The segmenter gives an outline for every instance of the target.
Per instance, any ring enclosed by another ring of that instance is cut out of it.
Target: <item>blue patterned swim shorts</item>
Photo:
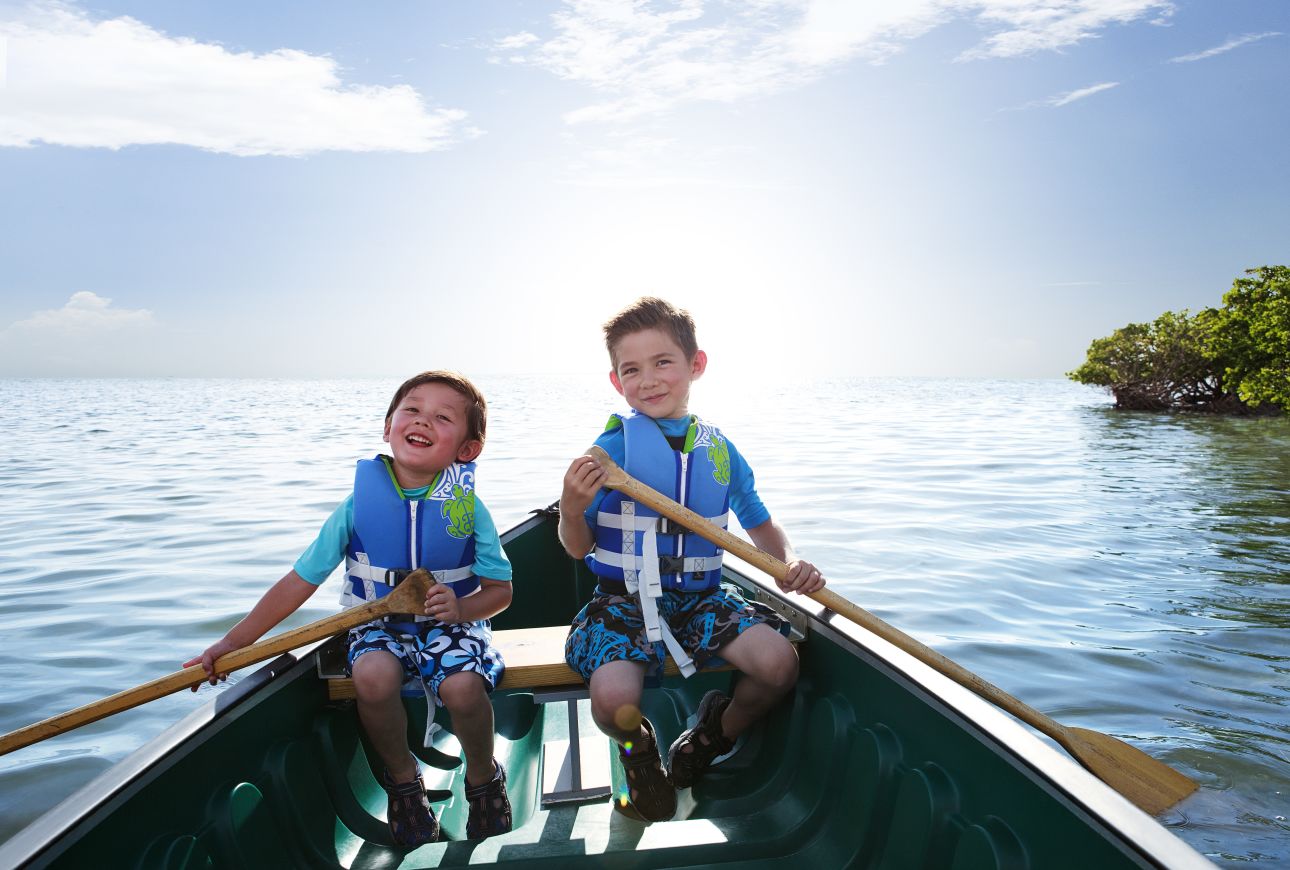
[[[392,631],[383,623],[369,623],[350,630],[348,636],[347,669],[352,677],[353,664],[361,655],[377,650],[388,652],[398,658],[407,679],[421,679],[438,701],[440,686],[447,677],[458,672],[478,673],[485,681],[487,691],[491,692],[500,680],[505,668],[501,655],[492,645],[492,633],[488,620],[456,624],[434,622],[419,623],[419,633],[412,635]]]
[[[753,625],[765,624],[785,635],[790,627],[771,609],[760,603],[747,601],[733,584],[723,582],[718,588],[701,592],[666,589],[658,602],[659,615],[698,668],[722,663],[716,653]],[[566,662],[586,680],[603,664],[618,660],[636,661],[650,666],[651,671],[666,659],[666,651],[663,642],[652,643],[647,639],[638,598],[633,595],[616,594],[600,589],[574,619],[565,647]]]

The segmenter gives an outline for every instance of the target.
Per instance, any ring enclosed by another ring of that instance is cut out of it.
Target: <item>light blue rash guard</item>
[[[770,512],[763,504],[755,489],[755,479],[750,466],[727,437],[726,441],[730,456],[731,474],[729,489],[730,508],[745,530],[762,524],[771,518]],[[595,445],[600,447],[620,466],[624,464],[625,456],[624,428],[619,426],[602,433],[595,441]],[[689,429],[692,417],[688,416],[680,418],[660,418],[656,420],[665,436],[684,437]],[[597,493],[584,515],[589,526],[593,529],[597,527],[597,512],[608,491],[603,489]]]
[[[300,556],[292,567],[301,578],[314,585],[320,585],[344,559],[353,528],[354,499],[352,492],[333,512],[324,523],[313,543]],[[501,546],[494,521],[482,501],[476,496],[474,523],[475,551],[474,574],[481,579],[489,579],[509,582],[512,578],[512,567]],[[424,497],[431,487],[427,486],[403,491],[407,497],[413,499]]]

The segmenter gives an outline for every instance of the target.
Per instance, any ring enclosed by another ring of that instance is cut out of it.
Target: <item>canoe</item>
[[[790,618],[802,663],[798,688],[695,787],[681,794],[675,819],[646,826],[613,812],[608,799],[623,782],[609,743],[589,723],[584,689],[558,659],[562,631],[594,588],[594,577],[559,548],[554,512],[547,508],[501,536],[515,570],[515,601],[494,623],[511,667],[494,697],[498,757],[507,768],[515,826],[511,834],[466,842],[460,752],[446,715],[422,749],[427,715],[424,699],[408,698],[410,741],[421,758],[447,840],[410,851],[393,848],[384,820],[384,803],[343,680],[328,679],[338,647],[334,640],[280,658],[250,674],[97,778],[0,847],[0,867],[252,868],[497,866],[518,868],[780,866],[788,860],[804,867],[1052,868],[1213,867],[1201,855],[1026,727],[880,638],[799,596],[781,596],[766,576],[736,558],[728,557],[724,576]],[[672,672],[647,689],[643,707],[665,745],[685,729],[706,689],[729,686],[733,674],[718,670],[683,679]]]

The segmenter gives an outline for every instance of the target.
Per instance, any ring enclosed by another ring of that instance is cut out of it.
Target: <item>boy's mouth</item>
[[[432,442],[430,440],[423,436],[415,434],[409,434],[406,438],[407,443],[417,446],[423,446],[427,447],[432,446]]]

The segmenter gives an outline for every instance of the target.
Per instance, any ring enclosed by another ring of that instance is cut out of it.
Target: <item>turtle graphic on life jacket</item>
[[[475,493],[473,489],[467,492],[459,484],[452,487],[452,497],[444,502],[441,508],[441,516],[448,518],[449,522],[446,529],[450,536],[458,538],[466,538],[473,535],[474,525]]]
[[[730,481],[731,469],[729,449],[725,439],[719,436],[713,439],[708,447],[708,456],[713,464],[713,478],[720,485],[728,485]]]

